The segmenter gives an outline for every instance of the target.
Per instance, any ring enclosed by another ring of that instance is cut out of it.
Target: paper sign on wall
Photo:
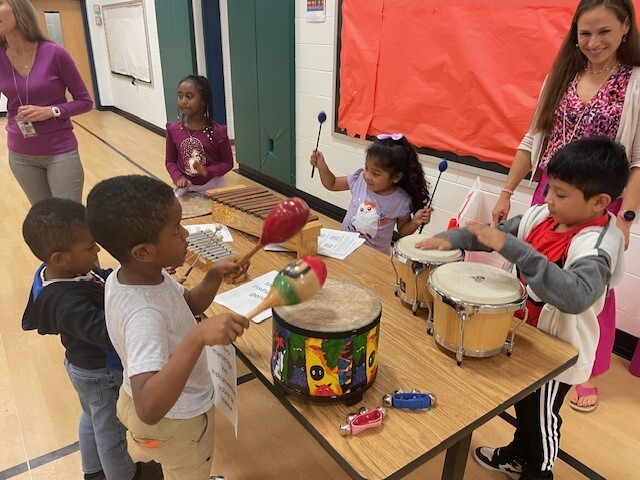
[[[307,23],[320,23],[326,21],[326,4],[325,0],[307,0],[306,19]]]

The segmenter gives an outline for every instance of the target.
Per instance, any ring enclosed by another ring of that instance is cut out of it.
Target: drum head
[[[432,237],[428,235],[417,234],[413,234],[402,238],[395,243],[395,247],[399,253],[413,261],[428,263],[435,263],[442,264],[457,261],[462,255],[462,251],[458,249],[452,250],[422,250],[415,247],[415,243]]]
[[[477,305],[499,305],[517,302],[521,300],[524,294],[524,288],[516,277],[494,266],[472,262],[450,263],[439,267],[432,272],[429,278],[429,284],[439,293],[449,298]]]
[[[381,314],[381,304],[378,298],[371,290],[356,282],[349,280],[329,277],[320,291],[309,300],[296,305],[277,307],[273,309],[281,319],[293,326],[316,332],[344,332],[358,329],[369,324]]]

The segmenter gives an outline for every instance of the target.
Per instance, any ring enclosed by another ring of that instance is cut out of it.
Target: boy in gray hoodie
[[[563,147],[548,162],[549,186],[544,205],[532,206],[523,214],[503,222],[497,226],[476,224],[442,233],[418,243],[417,247],[425,249],[463,249],[473,251],[496,251],[517,267],[520,280],[526,285],[528,295],[529,323],[546,332],[574,345],[580,353],[575,365],[516,404],[517,427],[512,443],[502,448],[478,447],[474,454],[476,461],[488,469],[502,472],[512,478],[524,480],[553,478],[552,468],[559,449],[561,419],[559,411],[571,385],[586,382],[591,372],[599,336],[597,316],[602,309],[608,289],[620,281],[624,272],[624,237],[616,225],[616,217],[607,211],[608,205],[622,194],[629,176],[629,164],[623,147],[605,137],[582,138]]]

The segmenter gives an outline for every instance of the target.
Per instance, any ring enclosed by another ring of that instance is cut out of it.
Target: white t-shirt
[[[163,271],[164,281],[158,285],[125,285],[118,282],[119,267],[108,277],[105,287],[105,312],[107,329],[113,345],[121,359],[124,369],[123,389],[132,397],[130,377],[143,373],[159,371],[163,368],[187,334],[197,324],[184,298],[184,288]],[[204,349],[187,381],[184,389],[177,401],[165,416],[172,419],[189,419],[208,411],[213,405],[214,389],[208,368]]]

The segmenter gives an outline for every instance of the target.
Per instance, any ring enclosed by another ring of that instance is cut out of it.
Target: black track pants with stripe
[[[517,419],[517,426],[513,442],[514,452],[518,458],[526,459],[524,470],[527,478],[553,478],[551,471],[559,451],[560,433],[562,422],[559,412],[565,397],[572,386],[552,380],[514,405]]]

